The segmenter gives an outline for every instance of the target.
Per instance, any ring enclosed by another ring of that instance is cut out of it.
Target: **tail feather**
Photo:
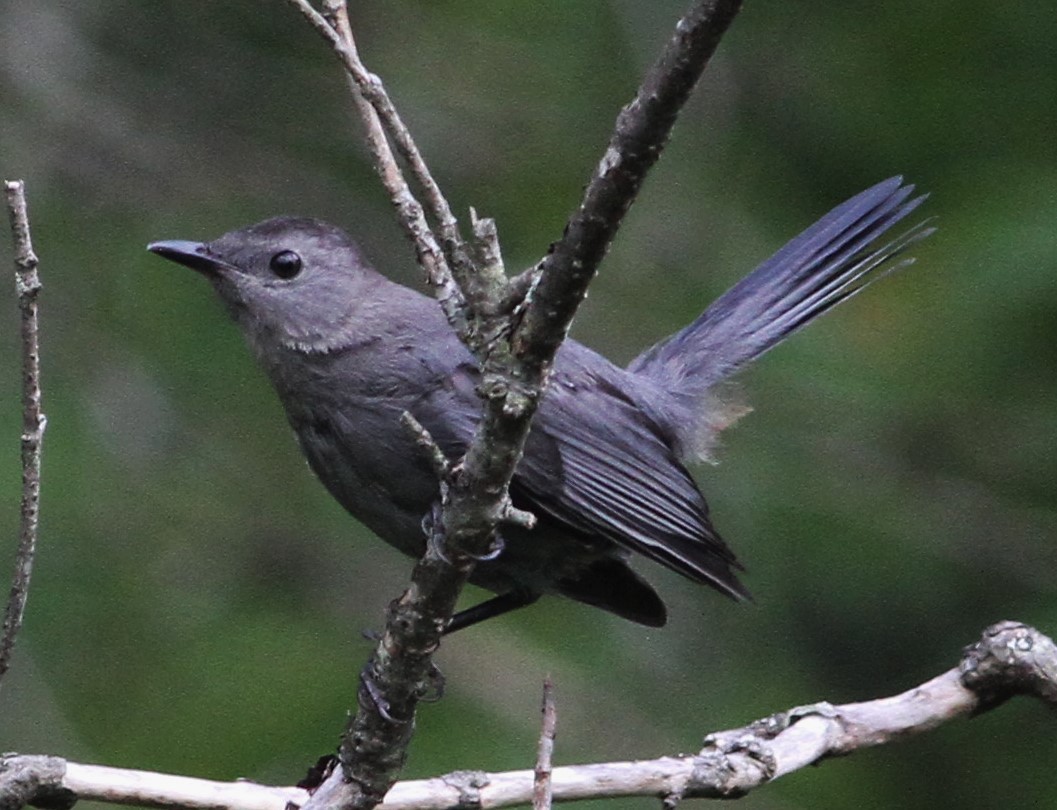
[[[910,199],[915,186],[903,186],[901,177],[895,177],[871,187],[837,207],[790,242],[714,302],[690,325],[645,351],[630,364],[627,370],[650,377],[674,393],[701,394],[829,309],[856,294],[872,282],[913,260],[893,261],[908,248],[934,231],[923,222],[880,247],[870,249],[872,243],[921,204],[925,195]]]
[[[616,558],[602,558],[580,571],[573,577],[556,582],[558,592],[569,598],[604,610],[634,622],[651,627],[663,627],[667,620],[667,612],[664,603],[649,584],[623,561]]]

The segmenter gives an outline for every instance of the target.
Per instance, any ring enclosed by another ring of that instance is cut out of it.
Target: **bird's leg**
[[[454,615],[444,631],[445,636],[490,618],[498,616],[531,604],[539,599],[540,594],[535,592],[522,590],[517,590],[499,595],[459,612]]]

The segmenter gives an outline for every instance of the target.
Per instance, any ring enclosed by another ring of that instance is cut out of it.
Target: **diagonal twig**
[[[620,111],[609,143],[586,189],[581,205],[568,223],[563,234],[536,267],[540,277],[532,298],[547,301],[547,306],[529,306],[514,339],[514,348],[521,356],[531,358],[538,355],[540,361],[553,354],[569,326],[572,317],[646,175],[661,154],[680,111],[692,91],[722,37],[740,9],[741,0],[706,0],[696,3],[684,14],[658,61],[653,65],[634,99]]]
[[[357,110],[365,126],[365,135],[377,172],[397,212],[399,221],[415,247],[417,257],[452,326],[462,335],[468,332],[464,293],[470,286],[471,273],[455,217],[379,78],[367,70],[360,59],[344,1],[324,0],[321,14],[306,0],[285,0],[294,8],[320,33],[343,64]],[[424,207],[413,194],[396,161],[388,136],[392,139],[422,189],[431,214],[438,221],[441,239],[437,239],[429,225]]]

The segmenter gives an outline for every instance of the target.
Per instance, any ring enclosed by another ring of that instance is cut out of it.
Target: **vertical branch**
[[[552,766],[553,751],[556,733],[557,712],[553,691],[553,683],[549,675],[543,682],[542,715],[541,732],[537,752],[537,760],[533,775],[533,810],[550,810],[553,802]]]
[[[41,408],[40,368],[37,298],[41,285],[37,271],[38,260],[33,251],[23,181],[6,181],[5,190],[13,237],[16,287],[21,315],[22,396],[23,425],[21,440],[22,480],[20,535],[15,570],[0,637],[0,681],[9,668],[16,638],[21,625],[28,594],[39,529],[39,512],[41,449],[46,420]]]

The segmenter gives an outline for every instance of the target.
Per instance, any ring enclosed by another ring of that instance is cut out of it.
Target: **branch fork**
[[[454,465],[408,414],[402,420],[428,457],[441,483],[441,511],[431,530],[444,532],[443,542],[431,542],[413,572],[411,588],[390,606],[386,629],[369,664],[370,691],[344,735],[340,756],[350,792],[340,800],[317,793],[312,806],[371,807],[383,798],[403,761],[413,723],[397,729],[370,707],[384,705],[391,716],[411,718],[443,628],[474,565],[493,547],[497,524],[507,521],[530,526],[535,518],[512,507],[507,491],[558,349],[610,243],[647,172],[662,151],[676,117],[740,5],[740,0],[699,0],[679,22],[665,50],[633,100],[618,116],[614,134],[576,212],[561,237],[534,269],[511,280],[505,275],[495,224],[471,211],[472,244],[464,243],[457,222],[381,82],[361,62],[344,0],[321,0],[319,12],[306,0],[286,0],[324,37],[345,70],[377,170],[448,321],[478,361],[483,415],[463,459]],[[425,202],[416,200],[397,163],[397,153],[409,170]]]

